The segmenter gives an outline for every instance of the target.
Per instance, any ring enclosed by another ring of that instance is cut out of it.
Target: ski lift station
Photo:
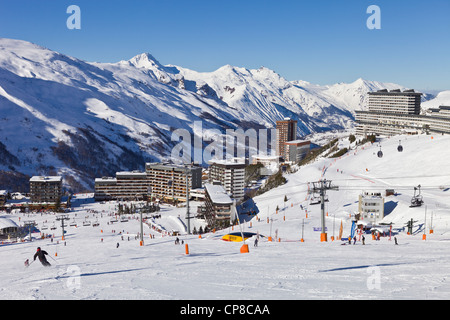
[[[6,237],[10,234],[17,232],[19,227],[14,221],[8,218],[0,217],[0,238],[5,237]]]

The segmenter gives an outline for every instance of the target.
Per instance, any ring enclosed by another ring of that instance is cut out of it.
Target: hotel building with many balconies
[[[425,110],[421,110],[421,99],[422,93],[415,92],[414,90],[406,90],[402,92],[399,90],[393,90],[389,91],[385,89],[374,92],[368,92],[368,111],[356,111],[356,135],[384,135],[389,136],[401,134],[435,133],[450,134],[450,107],[446,106],[442,106]]]

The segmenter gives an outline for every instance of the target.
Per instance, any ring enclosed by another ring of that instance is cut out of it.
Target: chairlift
[[[86,219],[83,223],[83,226],[90,226],[91,224],[91,222],[87,220]]]
[[[321,199],[320,196],[317,196],[313,194],[310,201],[310,205],[316,205],[321,203]]]
[[[399,146],[397,148],[398,152],[403,152],[403,146],[401,144],[401,139],[399,142]]]
[[[419,184],[418,187],[414,187],[414,195],[411,200],[411,204],[410,207],[419,207],[424,203],[423,198],[420,191],[421,186]],[[416,196],[416,192],[418,189],[418,193]]]
[[[48,229],[48,225],[47,227],[44,223],[41,228],[41,230],[47,230]]]
[[[120,221],[121,222],[128,222],[128,218],[124,216],[121,216]]]
[[[98,227],[100,225],[98,219],[91,225],[94,227]]]
[[[54,223],[53,226],[49,229],[53,230],[57,229],[56,225]]]

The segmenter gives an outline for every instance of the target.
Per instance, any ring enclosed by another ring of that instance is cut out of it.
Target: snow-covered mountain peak
[[[144,53],[137,55],[129,60],[128,60],[130,64],[138,68],[154,69],[155,68],[164,68],[157,59],[156,59],[149,53]]]
[[[253,74],[257,74],[274,77],[280,78],[281,77],[278,73],[271,69],[264,66],[261,66],[260,68],[252,70],[253,72]]]
[[[41,53],[44,52],[51,53],[55,52],[48,50],[48,49],[33,43],[21,40],[4,38],[0,38],[0,51],[13,52],[16,54],[24,54],[31,55],[37,52]],[[2,54],[4,53],[6,52],[2,52]]]
[[[171,135],[176,128],[191,130],[195,121],[202,121],[205,127],[221,130],[228,128],[269,128],[274,126],[276,121],[288,117],[298,120],[298,136],[335,129],[351,128],[354,124],[353,110],[363,109],[366,104],[367,92],[382,89],[404,89],[400,85],[358,79],[352,83],[343,83],[327,86],[312,84],[306,81],[288,81],[271,69],[264,67],[253,69],[226,65],[212,72],[199,72],[173,65],[164,66],[148,52],[117,63],[91,63],[59,53],[25,41],[0,38],[0,127],[0,173],[9,171],[32,175],[62,174],[76,191],[92,185],[94,177],[112,175],[117,171],[140,169],[145,161],[168,160],[175,142],[171,141]],[[441,94],[440,101],[444,102],[449,94]]]
[[[359,78],[352,83],[352,84],[360,86],[363,85],[368,85],[369,83],[370,82],[366,80],[360,77],[361,78]]]
[[[259,69],[253,70],[252,69],[252,73],[253,77],[259,81],[266,82],[272,86],[276,86],[282,89],[286,89],[290,87],[292,84],[283,77],[273,70],[266,67],[260,67]]]
[[[233,66],[228,64],[227,64],[214,71],[213,73],[220,76],[221,74],[230,77],[245,77],[251,75],[251,73],[249,69],[242,67]]]

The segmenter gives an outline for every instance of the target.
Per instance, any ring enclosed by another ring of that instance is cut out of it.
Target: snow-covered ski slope
[[[61,228],[54,230],[55,236],[53,243],[48,239],[0,246],[0,299],[274,299],[450,299],[449,267],[450,263],[449,249],[450,233],[450,168],[447,163],[450,156],[450,136],[420,135],[395,137],[354,149],[340,159],[320,159],[287,176],[287,184],[254,198],[260,212],[258,216],[242,223],[242,231],[258,232],[262,235],[257,248],[253,246],[254,238],[247,240],[250,253],[240,254],[242,243],[228,242],[219,239],[231,229],[205,234],[201,237],[183,234],[179,238],[189,245],[189,254],[185,254],[185,245],[174,245],[174,237],[165,236],[145,226],[145,242],[142,248],[134,236],[140,230],[139,221],[131,218],[128,222],[108,224],[114,204],[78,200],[71,215],[79,224],[78,228],[67,226],[66,245],[61,241]],[[357,210],[358,195],[363,191],[378,191],[384,193],[385,189],[395,189],[397,195],[384,198],[388,213],[383,222],[392,222],[394,231],[401,230],[409,219],[416,221],[412,235],[407,235],[406,230],[397,232],[398,246],[388,236],[376,241],[367,233],[364,246],[359,240],[353,246],[341,241],[330,241],[331,235],[337,236],[342,220],[344,238],[350,233],[351,220],[348,215]],[[329,242],[320,242],[320,232],[313,230],[320,226],[319,206],[307,206],[307,182],[317,181],[323,177],[331,180],[340,190],[328,192],[326,224]],[[52,268],[45,268],[37,261],[27,268],[22,264],[27,258],[31,259],[38,245],[49,253]],[[162,207],[161,219],[155,219],[156,223],[168,222],[167,229],[173,228],[173,219],[185,217],[183,208]],[[408,208],[415,186],[420,184],[425,204],[418,208]],[[27,217],[17,214],[11,216],[14,220],[33,219],[41,226],[45,219],[50,227],[55,219],[53,215]],[[83,227],[81,222],[86,219],[94,221],[91,210],[104,211],[99,227]],[[427,213],[426,240],[422,240],[426,205]],[[384,155],[381,159],[376,156],[380,143]],[[267,242],[268,236],[275,238],[276,233],[281,241]],[[405,150],[401,153],[396,150],[400,140]],[[428,234],[432,215],[434,234]],[[300,204],[308,209],[308,217],[300,208]],[[304,242],[300,242],[303,222],[304,226]],[[194,220],[192,226],[200,227],[201,222]],[[349,145],[344,138],[340,143],[342,147]],[[276,205],[281,209],[275,214]],[[285,194],[288,199],[284,208]]]

